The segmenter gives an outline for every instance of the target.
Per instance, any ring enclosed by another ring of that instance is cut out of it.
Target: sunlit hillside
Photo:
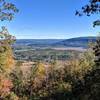
[[[100,33],[100,0],[0,0],[0,42],[0,100],[100,100]]]

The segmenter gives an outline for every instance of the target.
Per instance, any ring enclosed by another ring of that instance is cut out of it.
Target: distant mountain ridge
[[[42,45],[40,44],[46,45],[47,44],[48,45],[56,43],[64,40],[65,39],[17,39],[15,44],[22,44],[29,45],[33,44],[34,45],[39,44]]]
[[[72,47],[80,47],[87,48],[90,41],[91,42],[95,42],[96,41],[96,37],[76,37],[78,38],[73,38],[64,40],[53,45],[58,46]]]
[[[15,42],[14,46],[24,46],[39,47],[80,47],[87,48],[88,47],[88,43],[91,42],[95,42],[96,41],[96,37],[88,36],[90,37],[79,37],[68,39],[20,39],[16,40],[16,44]]]

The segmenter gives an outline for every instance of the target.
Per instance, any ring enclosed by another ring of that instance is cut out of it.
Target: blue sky
[[[4,25],[7,26],[10,33],[18,38],[23,38],[38,39],[36,38],[43,39],[49,38],[54,39],[64,39],[76,37],[85,36],[93,36],[98,34],[99,30],[99,28],[93,28],[92,26],[92,22],[98,18],[96,17],[100,17],[100,16],[94,15],[90,17],[85,16],[81,17],[75,16],[75,11],[76,9],[80,9],[82,5],[85,5],[87,0],[15,0],[17,1],[11,0],[11,1],[15,3],[15,4],[19,9],[20,10],[18,14],[17,13],[13,21],[9,22],[5,21],[6,22],[1,22],[0,26]]]

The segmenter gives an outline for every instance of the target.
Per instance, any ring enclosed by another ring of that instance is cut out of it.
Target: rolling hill
[[[58,46],[59,48],[59,46],[70,47],[80,47],[87,48],[89,43],[91,42],[95,42],[96,41],[96,37],[76,37],[78,38],[73,38],[64,40],[60,42],[55,43],[54,46]]]
[[[16,44],[15,42],[14,47],[21,46],[26,46],[34,48],[39,47],[80,47],[87,48],[88,47],[88,43],[91,42],[95,42],[96,41],[96,37],[76,37],[78,38],[64,39],[20,39],[16,40]]]

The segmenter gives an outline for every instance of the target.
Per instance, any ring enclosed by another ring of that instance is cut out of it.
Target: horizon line
[[[94,37],[99,37],[97,36],[78,36],[80,37],[76,37],[66,38],[15,38],[18,39],[42,39],[46,40],[49,39],[53,40],[54,39],[59,39],[57,40],[62,39],[71,39],[76,38],[80,38],[91,37],[89,38]]]

